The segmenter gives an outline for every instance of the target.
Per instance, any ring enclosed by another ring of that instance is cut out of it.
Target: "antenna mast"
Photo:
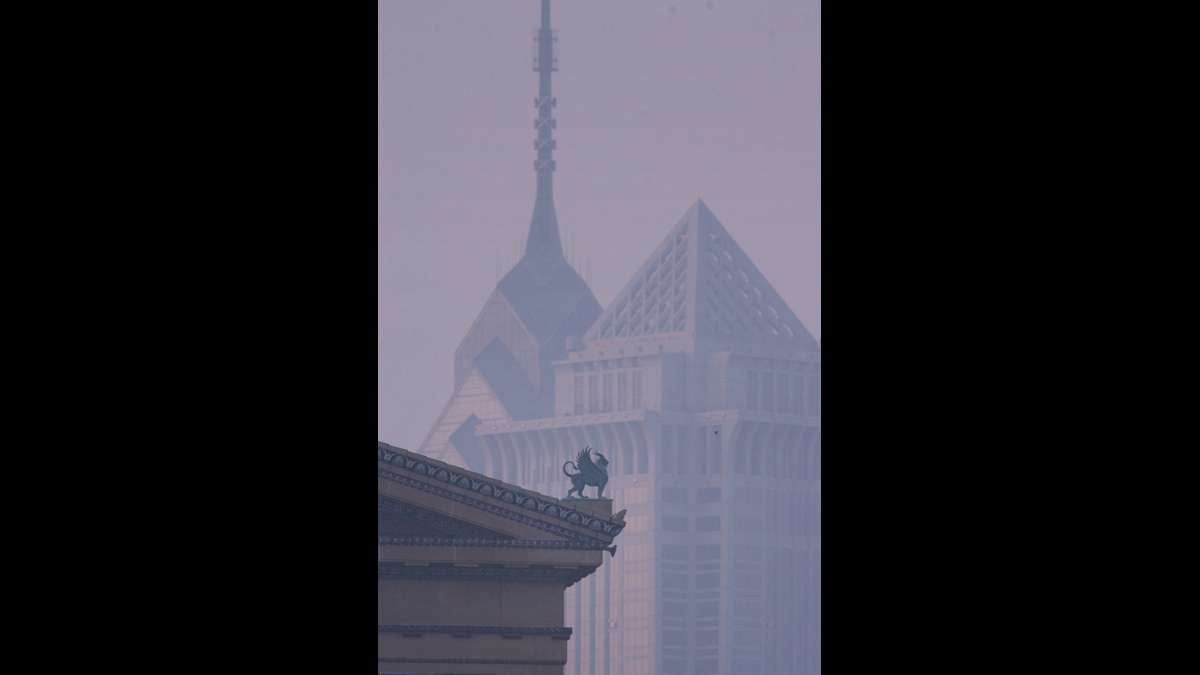
[[[537,177],[537,192],[530,232],[526,247],[526,254],[541,253],[553,253],[561,257],[563,252],[553,200],[553,173],[556,167],[553,155],[556,143],[552,135],[557,123],[551,114],[557,100],[552,96],[551,75],[558,69],[557,48],[557,32],[550,27],[550,0],[541,0],[541,27],[534,32],[533,70],[539,74],[539,94],[534,103],[538,114],[534,124],[537,134],[534,144],[537,155],[534,166]]]

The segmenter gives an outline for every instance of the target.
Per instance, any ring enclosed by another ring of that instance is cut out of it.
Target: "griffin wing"
[[[587,473],[589,467],[594,466],[593,462],[590,455],[590,448],[585,448],[578,453],[576,460],[577,469],[582,472]]]
[[[596,464],[592,459],[590,454],[591,450],[589,447],[586,456],[586,465],[580,462],[580,469],[588,478],[590,483],[594,484],[598,484],[606,479],[607,475],[607,471],[602,467]]]
[[[599,469],[592,459],[590,447],[586,447],[577,455],[577,464],[579,472],[583,475],[586,483],[590,484],[595,482],[599,473]]]

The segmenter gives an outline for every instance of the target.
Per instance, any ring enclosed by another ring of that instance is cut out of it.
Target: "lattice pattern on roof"
[[[605,339],[687,331],[688,304],[687,300],[688,282],[688,223],[682,222],[663,242],[589,334],[590,339]]]
[[[720,335],[770,337],[791,341],[804,339],[807,332],[754,266],[741,252],[730,237],[709,229],[704,236],[705,250],[700,263],[704,269],[698,302],[704,322],[715,333]]]
[[[765,339],[809,351],[817,348],[816,342],[758,269],[702,201],[693,206],[698,242],[699,283],[696,292],[697,314],[697,332],[726,337]]]
[[[601,340],[682,331],[723,337],[765,339],[807,350],[816,350],[816,342],[780,297],[702,201],[697,201],[588,333],[587,340]]]
[[[543,344],[552,337],[561,336],[564,328],[563,324],[582,303],[588,305],[584,309],[593,313],[588,318],[600,315],[601,309],[590,289],[574,269],[559,256],[527,256],[522,258],[499,283],[498,290],[504,295],[537,342]]]

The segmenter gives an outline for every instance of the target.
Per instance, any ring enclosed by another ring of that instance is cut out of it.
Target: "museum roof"
[[[623,512],[611,517],[601,512],[604,507],[611,508],[610,500],[588,499],[559,499],[501,481],[497,479],[434,459],[422,454],[378,442],[378,458],[381,478],[418,484],[426,491],[438,493],[459,503],[512,519],[565,539],[589,544],[606,549],[624,528]]]

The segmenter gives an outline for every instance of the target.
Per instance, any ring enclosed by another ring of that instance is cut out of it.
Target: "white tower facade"
[[[555,363],[555,409],[552,418],[482,423],[477,428],[485,473],[553,495],[566,485],[559,467],[585,444],[601,450],[611,461],[607,495],[628,515],[620,553],[598,574],[568,589],[566,624],[575,628],[566,673],[577,675],[721,674],[814,675],[820,672],[820,356],[816,342],[703,202],[696,202],[564,360]]]

